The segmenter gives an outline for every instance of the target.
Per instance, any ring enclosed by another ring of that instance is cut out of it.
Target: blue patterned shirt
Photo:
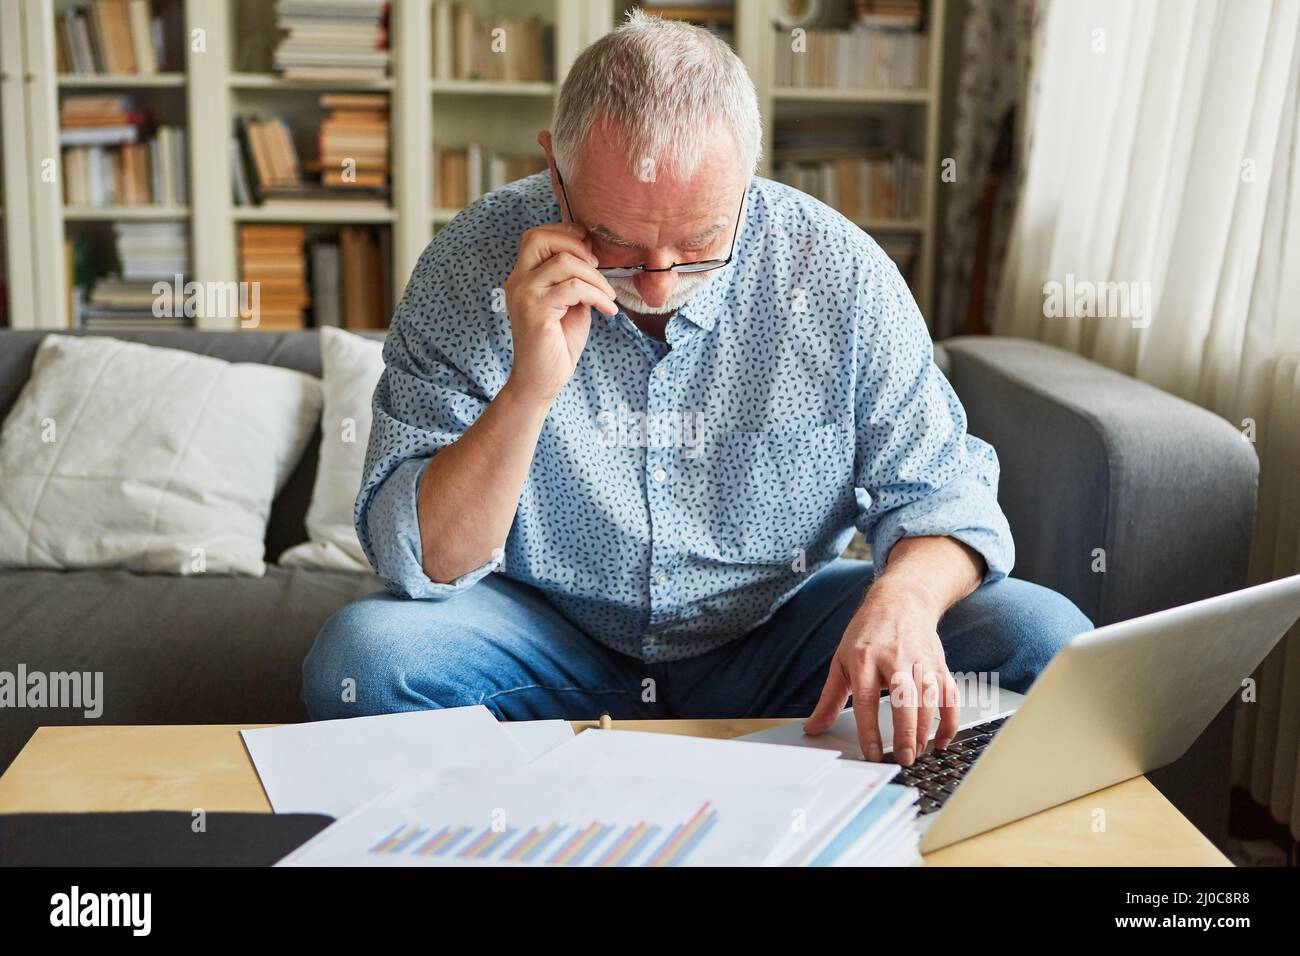
[[[612,318],[595,311],[586,349],[544,424],[508,539],[493,560],[449,584],[432,582],[423,572],[416,489],[428,460],[460,437],[504,386],[512,366],[512,341],[502,291],[526,229],[561,218],[545,172],[491,192],[457,216],[423,252],[397,309],[383,352],[386,368],[374,395],[374,421],[355,515],[359,538],[372,564],[394,594],[447,601],[494,571],[538,589],[585,634],[623,654],[658,662],[697,656],[745,634],[763,622],[813,574],[844,552],[856,526],[868,536],[879,568],[902,536],[949,535],[984,555],[990,581],[1004,577],[1013,565],[1013,544],[996,496],[999,466],[992,447],[967,434],[964,410],[935,363],[926,326],[896,266],[868,235],[821,202],[771,180],[752,179],[734,261],[692,296],[667,324],[666,343],[645,335],[621,312]]]

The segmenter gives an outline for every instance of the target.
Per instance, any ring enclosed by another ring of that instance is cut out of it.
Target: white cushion
[[[48,335],[37,349],[31,376],[0,429],[0,566],[50,568],[123,567],[139,571],[180,574],[211,573],[262,575],[265,527],[273,500],[301,456],[318,421],[321,404],[320,382],[308,374],[259,364],[234,364],[212,357],[107,338]]]
[[[370,571],[371,567],[356,536],[353,516],[354,505],[361,482],[372,419],[372,396],[383,369],[382,342],[325,326],[320,333],[324,406],[321,421],[321,445],[313,493],[305,521],[309,541],[286,550],[278,562],[283,565],[331,570]]]

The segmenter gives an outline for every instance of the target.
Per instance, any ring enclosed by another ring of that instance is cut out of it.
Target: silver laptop
[[[1300,574],[1217,597],[1103,627],[1073,638],[1053,659],[1025,697],[1002,689],[988,700],[964,702],[959,719],[962,730],[944,752],[931,747],[910,767],[901,770],[897,781],[920,790],[921,852],[928,852],[1169,764],[1180,758],[1300,616]],[[823,736],[804,736],[799,721],[742,738],[839,750],[847,757],[862,758],[851,708]],[[882,741],[893,744],[890,699],[882,698],[880,708]]]

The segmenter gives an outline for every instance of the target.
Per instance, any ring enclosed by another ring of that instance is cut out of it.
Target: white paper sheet
[[[900,769],[897,765],[854,761],[844,761],[837,759],[834,766],[818,780],[821,790],[820,796],[801,823],[802,839],[797,839],[787,850],[787,862],[791,865],[806,865],[815,858],[832,842],[843,826],[879,796],[885,785],[890,782]],[[872,845],[870,839],[864,839],[853,845],[854,850]]]
[[[506,731],[528,754],[531,759],[535,759],[574,738],[574,734],[571,722],[561,719],[550,720],[519,721],[503,722],[502,726]]]
[[[803,785],[814,780],[836,763],[840,754],[797,747],[768,745],[649,732],[593,729],[577,735],[570,741],[539,758],[534,765],[539,771],[578,774],[660,775],[679,779],[741,783]]]
[[[585,776],[577,787],[572,775],[515,769],[457,768],[437,772],[382,796],[324,830],[277,865],[440,866],[646,866],[759,865],[770,861],[773,850],[790,831],[791,809],[812,804],[817,790],[803,787],[708,784],[677,779],[607,775]]]
[[[790,826],[773,853],[783,862],[799,863],[811,858],[834,835],[839,825],[859,811],[899,769],[894,765],[856,763],[849,767],[832,751],[633,731],[587,730],[533,763],[533,769],[588,779],[600,775],[649,775],[712,785],[816,787],[812,801],[790,809]]]
[[[532,756],[485,707],[479,706],[314,722],[243,731],[242,736],[275,813],[321,813],[340,818],[380,794],[432,770],[455,766],[523,767]]]

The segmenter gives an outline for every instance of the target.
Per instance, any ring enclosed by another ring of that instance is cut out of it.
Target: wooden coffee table
[[[151,810],[272,811],[238,732],[260,725],[45,727],[37,731],[0,780],[0,813]],[[926,865],[1103,865],[1126,866],[1231,866],[1230,862],[1142,776],[928,854]],[[614,721],[613,728],[729,739],[786,722],[786,720],[734,720]],[[1105,830],[1094,829],[1097,809],[1104,810]],[[576,731],[590,725],[576,722]]]

